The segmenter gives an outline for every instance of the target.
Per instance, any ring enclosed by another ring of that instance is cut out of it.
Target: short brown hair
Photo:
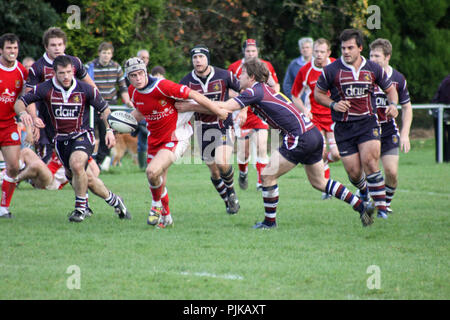
[[[19,37],[12,33],[4,33],[0,38],[0,49],[4,50],[4,46],[6,42],[14,43],[18,43],[17,44],[19,47],[20,43]]]
[[[379,48],[381,48],[385,57],[388,56],[390,56],[392,53],[392,45],[389,40],[381,38],[379,38],[375,40],[370,44],[370,49],[373,50]]]
[[[245,68],[248,75],[250,77],[254,76],[255,77],[255,81],[263,83],[267,82],[269,78],[269,71],[265,63],[261,62],[258,58],[254,58],[247,61],[243,64],[243,68]]]
[[[363,41],[364,41],[362,32],[360,30],[356,29],[345,29],[340,35],[339,39],[341,43],[353,39],[351,38],[355,39],[355,41],[358,47],[364,46],[363,45]]]
[[[61,29],[57,27],[51,27],[45,31],[43,35],[43,43],[44,47],[47,47],[49,43],[49,39],[54,38],[59,38],[63,39],[64,45],[66,44],[67,40],[67,36],[65,32]]]
[[[329,50],[331,50],[331,45],[329,41],[327,39],[323,38],[320,38],[315,41],[314,40],[313,48],[317,45],[319,45],[326,44]]]
[[[103,42],[99,45],[98,50],[98,52],[109,50],[111,50],[112,53],[114,53],[114,48],[112,44],[113,43],[107,42]]]

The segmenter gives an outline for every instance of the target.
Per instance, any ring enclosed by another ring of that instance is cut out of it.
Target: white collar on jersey
[[[153,77],[149,76],[149,80],[150,82],[150,77],[153,79],[155,79],[155,81],[149,85],[142,89],[137,89],[136,87],[136,90],[140,93],[144,94],[148,94],[152,92],[159,82],[162,82],[160,81],[165,79],[158,79]]]
[[[55,87],[59,90],[61,91],[63,98],[64,103],[67,103],[71,95],[77,84],[77,80],[74,78],[73,77],[72,85],[66,90],[61,86],[59,84],[56,78],[56,76],[55,75],[52,79],[52,82]]]
[[[14,64],[11,68],[10,66],[9,68],[0,63],[0,69],[1,69],[8,72],[12,71],[17,68],[18,64],[18,62],[19,61],[15,60]]]
[[[43,54],[43,57],[48,64],[53,65],[53,60],[51,60],[48,56],[46,52]]]
[[[340,57],[342,58],[340,58],[343,65],[350,69],[351,69],[354,79],[359,79],[359,74],[361,70],[365,65],[367,61],[364,57],[365,56],[361,56],[362,60],[362,62],[358,70],[355,69],[353,65],[350,65],[345,62],[343,58],[343,56]]]
[[[215,75],[215,71],[214,67],[210,65],[211,71],[207,78],[206,82],[204,84],[201,80],[197,75],[193,69],[192,72],[192,78],[197,81],[201,86],[204,93],[207,93],[208,91],[208,87],[210,79]]]

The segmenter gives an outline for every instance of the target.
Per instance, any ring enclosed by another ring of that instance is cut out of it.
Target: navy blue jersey
[[[392,85],[386,73],[381,66],[362,57],[362,62],[358,71],[351,65],[347,65],[342,57],[334,62],[324,67],[323,71],[316,84],[320,90],[331,92],[331,99],[336,102],[346,100],[350,102],[351,106],[347,112],[339,112],[332,109],[332,117],[333,121],[338,122],[357,121],[373,115],[377,112],[373,102],[373,97],[376,84],[384,91]]]
[[[213,101],[224,101],[228,100],[228,89],[231,89],[239,93],[240,85],[236,77],[229,71],[219,68],[211,66],[211,71],[207,78],[203,80],[197,76],[193,70],[182,79],[179,83],[189,87],[201,93]],[[196,113],[196,120],[209,123],[212,122],[217,122],[218,120],[216,115],[209,115]]]
[[[392,68],[387,74],[390,80],[394,86],[398,93],[399,100],[399,104],[403,105],[410,102],[410,98],[405,77],[398,71]],[[379,86],[376,86],[373,98],[374,105],[376,106],[377,110],[378,119],[380,123],[388,122],[386,115],[387,108],[389,104],[388,98],[383,90],[381,90]],[[390,120],[395,121],[394,118]]]
[[[41,102],[47,112],[49,118],[46,122],[46,126],[52,126],[56,133],[55,140],[65,140],[73,138],[92,130],[89,125],[89,106],[92,105],[97,111],[102,112],[109,106],[96,89],[84,82],[74,79],[71,87],[66,90],[58,84],[55,77],[38,85],[31,91],[20,99],[27,105],[36,102]]]
[[[255,114],[267,122],[272,127],[281,131],[285,135],[298,137],[315,127],[308,117],[307,117],[296,108],[290,100],[281,93],[275,91],[266,84],[260,83],[255,83],[252,87],[245,90],[238,96],[234,98],[243,109],[246,106],[250,106]]]
[[[46,53],[34,63],[30,69],[26,84],[27,88],[32,88],[38,84],[48,80],[52,78],[55,74],[53,67],[53,61],[49,59]],[[79,79],[83,79],[87,75],[87,71],[81,62],[79,58],[68,55],[65,55],[72,60],[74,76]]]

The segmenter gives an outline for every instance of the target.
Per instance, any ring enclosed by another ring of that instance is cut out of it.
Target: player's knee
[[[150,166],[149,165],[146,169],[146,173],[148,180],[152,182],[157,181],[158,181],[160,176],[162,172],[157,168]]]

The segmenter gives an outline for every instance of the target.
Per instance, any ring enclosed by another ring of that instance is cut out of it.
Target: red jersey
[[[314,64],[314,57],[312,60],[303,66],[298,72],[293,85],[291,92],[293,96],[298,97],[303,88],[305,88],[306,95],[305,106],[310,109],[313,115],[326,115],[331,117],[331,109],[323,106],[317,103],[314,98],[314,91],[316,83],[320,75],[322,74],[323,68],[316,67]],[[328,58],[327,65],[335,61],[335,58]]]
[[[12,126],[16,126],[15,117],[14,105],[18,97],[21,92],[26,80],[28,73],[24,66],[20,62],[16,61],[14,65],[10,68],[5,67],[4,65],[0,64],[0,128],[4,128]]]
[[[245,59],[241,59],[231,64],[228,68],[229,72],[230,71],[239,79],[242,72],[242,66],[245,61]],[[272,64],[268,61],[267,61],[260,59],[260,61],[265,63],[267,66],[275,82],[275,83],[279,83],[276,73]]]
[[[192,128],[188,121],[193,112],[179,114],[174,105],[177,100],[185,99],[189,99],[190,88],[186,86],[175,83],[169,80],[149,77],[149,83],[145,88],[138,90],[130,84],[128,91],[131,99],[136,109],[144,116],[147,123],[147,128],[149,132],[148,141],[148,146],[157,146],[164,143],[188,139],[192,134]],[[189,118],[184,115],[189,113]]]

